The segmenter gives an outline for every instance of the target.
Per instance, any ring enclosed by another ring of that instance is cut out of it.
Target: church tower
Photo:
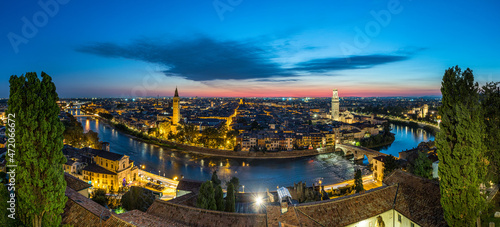
[[[172,122],[172,126],[176,127],[178,124],[180,120],[180,110],[179,97],[177,87],[176,88],[175,93],[173,99],[173,113]]]
[[[337,89],[333,89],[333,92],[331,106],[331,114],[332,120],[337,121],[339,121],[340,110],[339,105],[339,100],[338,91]]]

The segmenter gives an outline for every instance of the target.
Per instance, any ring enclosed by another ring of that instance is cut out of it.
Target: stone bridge
[[[354,155],[354,159],[356,160],[360,160],[364,159],[365,155],[368,159],[369,163],[371,163],[373,158],[379,156],[386,156],[386,154],[380,152],[375,150],[369,149],[364,147],[356,146],[345,144],[336,144],[335,146],[335,150],[338,151],[343,151],[345,156],[350,155]]]

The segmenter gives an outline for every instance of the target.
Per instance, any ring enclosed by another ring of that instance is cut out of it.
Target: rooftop
[[[244,214],[207,210],[178,204],[174,204],[166,201],[159,200],[155,200],[155,202],[151,205],[146,213],[152,215],[176,222],[177,223],[184,224],[190,226],[262,226],[266,226],[266,214]]]
[[[98,156],[109,160],[116,161],[121,159],[126,155],[120,154],[119,154],[103,150],[100,150],[88,148],[85,148],[83,149],[96,156]]]
[[[117,215],[119,218],[125,222],[139,226],[149,227],[166,226],[170,226],[174,227],[179,226],[187,226],[182,224],[174,222],[170,220],[151,215],[138,210],[133,210]]]
[[[189,191],[193,192],[197,192],[201,186],[204,182],[202,181],[191,180],[185,179],[181,179],[178,184],[176,189],[179,190]]]
[[[118,226],[122,227],[135,226],[118,218],[115,214],[111,212],[107,209],[99,204],[85,197],[69,187],[67,187],[65,193],[68,198],[62,216],[62,224],[71,224],[77,226],[83,226],[83,222],[85,226],[98,226],[111,227]]]
[[[399,184],[399,190],[395,205],[395,209],[411,220],[422,226],[446,226],[446,222],[444,219],[444,213],[440,201],[440,189],[438,181],[424,178],[399,170],[396,170],[385,178],[384,183],[389,184]]]
[[[90,171],[89,172],[105,174],[110,175],[116,175],[116,173],[106,169],[96,164],[92,163],[88,165],[82,170],[86,171]]]
[[[66,182],[67,182],[67,187],[68,187],[76,191],[79,191],[91,187],[91,185],[71,175],[67,173],[64,173],[64,177]]]

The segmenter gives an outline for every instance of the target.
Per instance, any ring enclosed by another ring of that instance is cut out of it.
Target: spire
[[[176,88],[175,92],[174,97],[179,97],[177,87]]]

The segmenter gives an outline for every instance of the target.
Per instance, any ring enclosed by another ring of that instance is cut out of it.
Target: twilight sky
[[[176,85],[181,96],[256,97],[328,97],[333,88],[338,88],[340,96],[417,96],[440,95],[440,82],[445,69],[455,65],[473,69],[477,81],[484,83],[488,81],[500,81],[500,3],[494,0],[474,1],[388,0],[308,1],[218,0],[108,1],[39,0],[0,1],[1,34],[0,45],[0,97],[9,97],[8,79],[10,75],[44,71],[53,77],[60,97],[109,97],[172,96]]]

